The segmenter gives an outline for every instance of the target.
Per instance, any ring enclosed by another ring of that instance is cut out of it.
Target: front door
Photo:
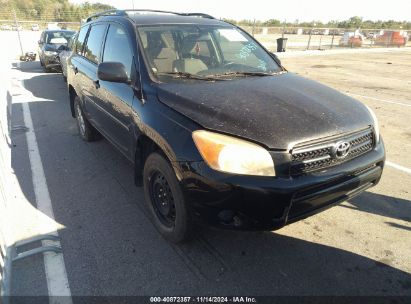
[[[131,127],[132,120],[131,109],[135,93],[131,85],[124,83],[118,83],[99,80],[99,99],[101,102],[101,106],[105,111],[107,116],[105,121],[106,125],[107,136],[118,146],[127,157],[132,157],[132,148],[133,144],[132,140]],[[110,24],[106,37],[102,59],[103,62],[120,62],[125,66],[127,74],[130,80],[135,71],[135,67],[132,50],[129,37],[125,29],[120,24]]]

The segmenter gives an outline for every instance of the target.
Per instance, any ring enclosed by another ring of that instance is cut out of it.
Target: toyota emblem
[[[345,141],[340,141],[335,144],[333,153],[336,158],[340,159],[344,158],[348,155],[351,146],[349,142]]]

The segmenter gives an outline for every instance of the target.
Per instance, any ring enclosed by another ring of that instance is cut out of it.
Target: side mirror
[[[103,62],[99,64],[97,71],[97,75],[100,80],[112,82],[123,83],[130,83],[129,79],[126,72],[125,68],[123,64],[118,62]]]
[[[38,42],[39,45],[43,44],[43,43],[40,39]]]
[[[281,61],[275,53],[271,53],[271,55],[276,62],[280,65],[282,65],[281,62]]]

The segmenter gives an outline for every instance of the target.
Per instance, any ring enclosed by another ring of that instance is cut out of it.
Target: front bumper
[[[60,59],[58,54],[56,55],[44,55],[44,57],[43,62],[46,68],[57,69],[61,69]]]
[[[210,168],[203,162],[180,163],[179,177],[191,210],[198,218],[212,225],[227,228],[243,230],[274,230],[318,212],[355,196],[378,183],[383,170],[385,159],[384,145],[382,141],[370,152],[341,164],[324,170],[295,177],[265,177],[233,175],[215,171]]]

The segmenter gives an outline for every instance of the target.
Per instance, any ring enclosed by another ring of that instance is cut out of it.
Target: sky
[[[332,20],[345,20],[353,16],[359,16],[364,18],[364,20],[382,20],[411,21],[411,0],[310,0],[270,0],[156,0],[117,0],[113,1],[105,0],[88,0],[88,2],[98,2],[112,5],[120,9],[133,7],[141,9],[151,9],[166,10],[180,12],[198,12],[207,13],[217,18],[226,18],[239,20],[244,19],[251,19],[263,20],[274,19],[292,21],[298,20],[303,21],[319,20],[324,22]],[[85,2],[84,0],[68,0],[73,3],[80,3]]]

